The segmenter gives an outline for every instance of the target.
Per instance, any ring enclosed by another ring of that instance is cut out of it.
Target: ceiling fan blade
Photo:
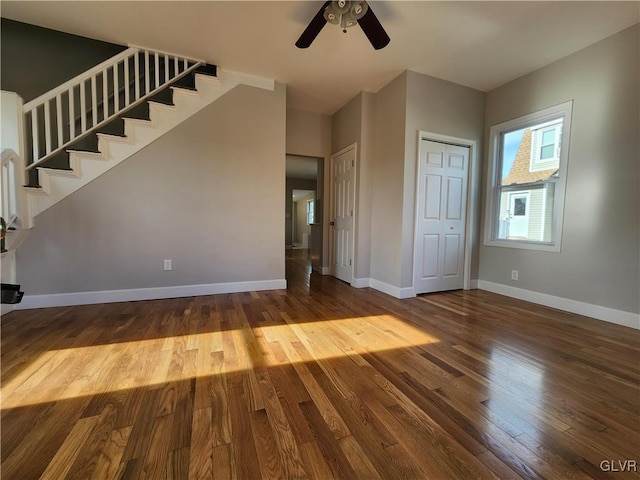
[[[322,29],[326,23],[324,16],[324,11],[331,2],[330,1],[326,1],[318,12],[313,18],[309,24],[294,45],[299,48],[308,48]]]
[[[358,22],[360,26],[374,48],[374,49],[378,50],[383,48],[390,43],[390,37],[389,37],[369,5],[369,8],[365,14]]]

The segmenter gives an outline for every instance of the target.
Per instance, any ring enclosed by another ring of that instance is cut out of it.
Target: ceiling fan
[[[389,37],[366,1],[332,0],[334,1],[326,1],[298,39],[295,44],[299,48],[308,48],[317,36],[327,22],[340,26],[346,34],[347,28],[357,25],[358,23],[376,51],[383,48],[391,41]]]

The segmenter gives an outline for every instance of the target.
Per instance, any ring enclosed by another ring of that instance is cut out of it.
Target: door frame
[[[417,150],[415,180],[413,253],[412,272],[412,284],[413,296],[416,296],[415,276],[418,242],[418,216],[420,160],[422,151],[422,141],[431,141],[439,143],[450,144],[469,148],[469,163],[467,177],[467,190],[464,255],[463,280],[463,290],[477,288],[477,281],[471,282],[471,257],[473,245],[473,239],[475,235],[476,199],[478,192],[477,184],[478,166],[478,151],[477,142],[473,140],[420,130],[417,136]]]
[[[357,147],[359,143],[355,142],[330,155],[329,166],[329,216],[328,220],[329,244],[329,265],[328,267],[330,275],[335,276],[333,268],[333,262],[335,251],[335,245],[333,231],[333,226],[329,223],[334,221],[333,215],[335,204],[335,197],[333,175],[335,158],[340,156],[352,149],[354,150],[354,160],[353,173],[354,177],[353,184],[353,196],[352,201],[353,206],[352,227],[351,264],[351,278],[350,285],[354,286],[356,259],[356,233],[357,203],[356,205],[358,186],[358,152]]]

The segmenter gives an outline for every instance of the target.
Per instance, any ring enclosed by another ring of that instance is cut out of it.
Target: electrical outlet
[[[517,281],[519,276],[519,271],[517,270],[512,270],[511,275],[511,279]]]
[[[172,260],[170,259],[165,259],[164,262],[164,270],[167,271],[172,270]]]

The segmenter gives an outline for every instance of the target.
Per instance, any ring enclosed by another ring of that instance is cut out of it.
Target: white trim
[[[107,303],[148,300],[220,294],[248,292],[253,291],[286,289],[287,283],[285,279],[268,280],[191,285],[115,290],[81,292],[41,295],[25,295],[21,303],[16,305],[16,309],[24,309]]]
[[[371,287],[371,279],[369,278],[356,278],[354,277],[352,282],[351,285],[352,286],[356,288],[362,288]]]
[[[418,220],[418,190],[419,172],[421,145],[422,140],[430,141],[461,146],[469,148],[469,165],[467,175],[467,198],[465,228],[465,239],[463,277],[463,289],[466,290],[472,289],[471,282],[471,256],[473,248],[473,239],[475,238],[474,219],[476,215],[477,177],[479,168],[478,161],[479,158],[478,153],[477,142],[473,140],[420,130],[418,133],[418,142],[416,164],[416,180],[414,205],[415,209],[414,214],[414,238],[413,259],[412,268],[415,269],[417,244],[416,240]],[[415,283],[415,273],[413,276],[414,287],[410,288],[414,291]]]
[[[478,288],[480,289],[534,303],[589,317],[616,324],[637,329],[640,329],[640,314],[618,310],[606,307],[579,301],[555,296],[505,285],[483,280],[478,280]]]
[[[407,287],[403,288],[399,287],[374,279],[370,279],[370,287],[389,295],[399,299],[403,299],[415,297],[415,295],[413,287]]]

